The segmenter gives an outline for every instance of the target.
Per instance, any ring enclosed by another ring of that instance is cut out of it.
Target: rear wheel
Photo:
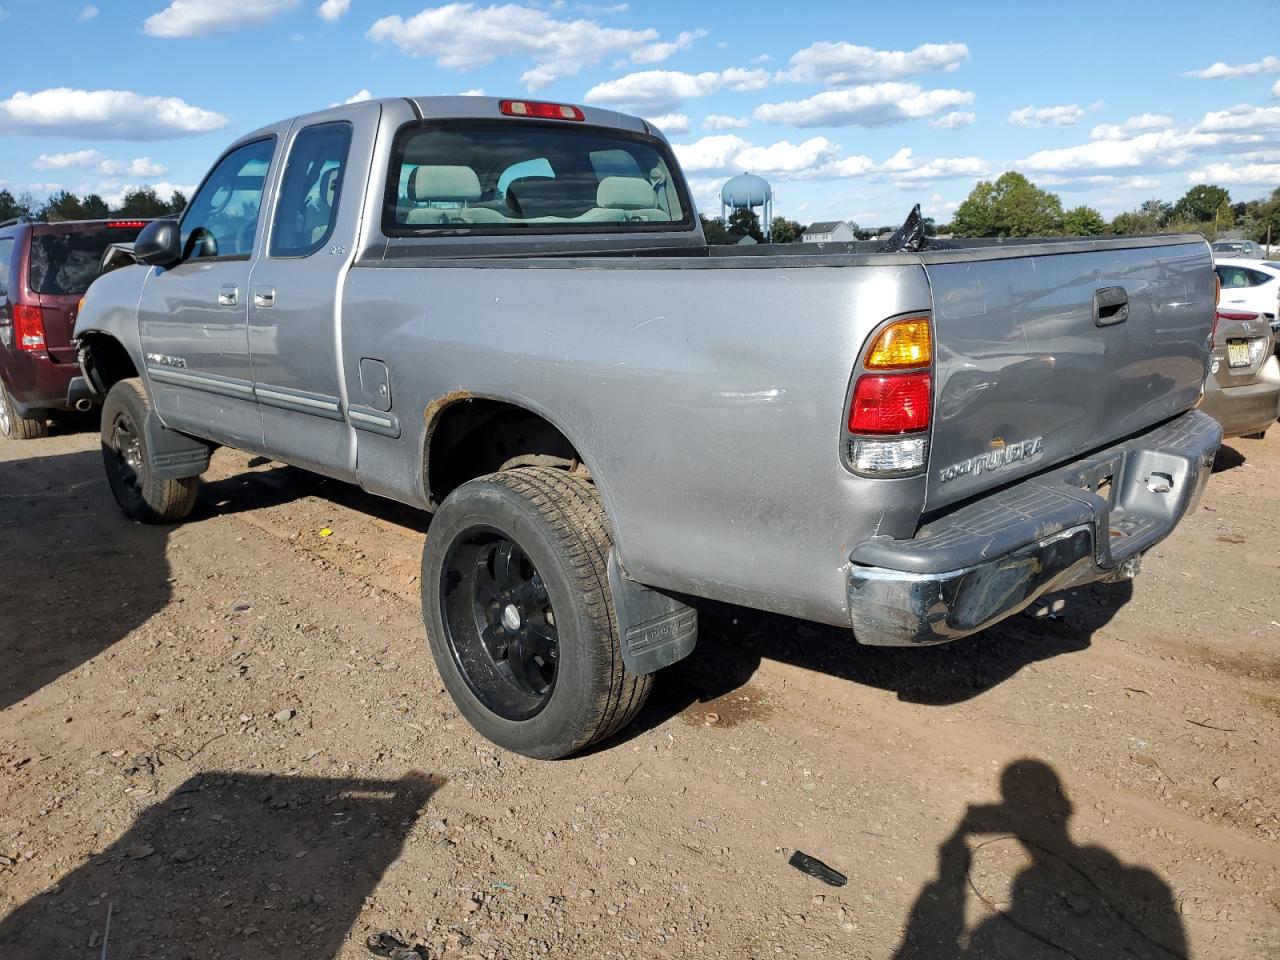
[[[48,436],[48,422],[44,416],[24,417],[20,415],[7,387],[0,381],[0,434],[8,439],[21,440],[41,438]]]
[[[139,379],[131,378],[117,382],[110,390],[103,405],[101,420],[101,441],[105,470],[114,496],[126,516],[145,523],[172,523],[184,519],[193,508],[198,490],[198,477],[167,479],[157,478],[151,468],[146,444],[145,425],[152,414],[151,404]]]
[[[534,758],[551,759],[566,756],[619,731],[634,718],[649,694],[653,678],[625,671],[606,569],[611,538],[606,515],[592,484],[554,468],[530,467],[499,473],[468,482],[451,493],[433,518],[423,559],[423,608],[431,649],[446,686],[461,712],[479,732],[499,746]]]

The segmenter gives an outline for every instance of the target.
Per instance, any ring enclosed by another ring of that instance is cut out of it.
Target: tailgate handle
[[[1094,319],[1095,325],[1100,327],[1122,323],[1128,319],[1128,300],[1127,293],[1123,287],[1118,286],[1102,287],[1095,291],[1094,298]]]

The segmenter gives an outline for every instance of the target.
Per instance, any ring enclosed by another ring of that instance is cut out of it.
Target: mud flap
[[[618,622],[624,664],[628,672],[637,675],[649,674],[686,658],[696,646],[698,627],[696,610],[676,597],[645,586],[627,577],[618,563],[616,552],[611,549],[608,562],[608,576]]]
[[[149,461],[148,466],[154,476],[160,479],[178,479],[200,475],[208,469],[212,448],[207,444],[181,433],[168,430],[153,412],[144,423],[145,446]]]

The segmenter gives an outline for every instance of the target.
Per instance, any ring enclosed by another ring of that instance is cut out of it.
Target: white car
[[[1280,261],[1266,261],[1234,258],[1216,260],[1215,270],[1221,282],[1220,306],[1227,310],[1264,314],[1268,320],[1275,321],[1280,314]]]

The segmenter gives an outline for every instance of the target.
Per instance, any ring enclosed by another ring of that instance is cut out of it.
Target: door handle
[[[234,285],[224,285],[219,292],[217,301],[220,306],[235,306],[238,301],[238,288]]]
[[[1127,320],[1129,308],[1127,293],[1123,287],[1119,286],[1102,287],[1094,292],[1094,324],[1100,327],[1122,323]]]
[[[273,306],[275,301],[275,287],[265,287],[254,292],[254,305],[259,308],[269,308]]]

